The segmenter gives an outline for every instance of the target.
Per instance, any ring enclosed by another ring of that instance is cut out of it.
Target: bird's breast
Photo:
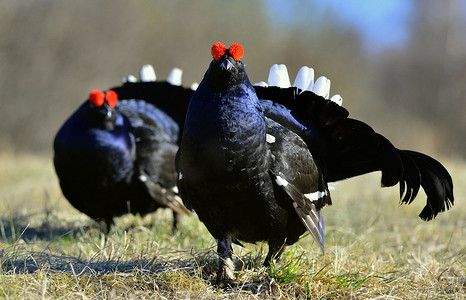
[[[181,166],[194,171],[197,178],[222,179],[229,182],[233,180],[240,181],[248,180],[249,175],[257,165],[264,161],[266,123],[263,117],[258,114],[256,110],[246,106],[242,106],[231,101],[220,106],[209,108],[205,106],[191,107],[193,111],[192,115],[196,118],[187,118],[183,135],[182,143]]]
[[[110,184],[124,180],[129,177],[132,172],[134,156],[134,143],[129,134],[116,134],[112,132],[91,129],[84,132],[77,132],[65,138],[60,139],[60,142],[56,142],[55,149],[55,161],[61,170],[57,170],[63,179],[70,176],[83,184],[85,183],[90,185],[97,184]]]

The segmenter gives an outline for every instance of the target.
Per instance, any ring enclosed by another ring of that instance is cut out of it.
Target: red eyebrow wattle
[[[226,52],[226,47],[223,43],[219,42],[218,42],[214,44],[211,49],[212,56],[218,61]]]
[[[230,54],[234,59],[236,61],[240,60],[243,56],[244,54],[244,50],[242,46],[238,43],[235,43],[231,45],[228,51],[229,51]]]
[[[110,107],[113,108],[115,107],[118,100],[118,96],[116,92],[112,90],[110,90],[105,93],[105,99]]]
[[[105,100],[105,97],[103,91],[99,90],[93,89],[90,94],[89,97],[89,101],[93,103],[94,105],[98,107],[102,106]]]

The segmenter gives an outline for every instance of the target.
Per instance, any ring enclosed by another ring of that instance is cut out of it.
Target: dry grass
[[[334,206],[325,208],[326,226],[326,254],[322,256],[311,237],[307,236],[286,251],[282,260],[267,270],[260,266],[268,248],[261,244],[235,248],[238,280],[235,285],[220,289],[213,285],[217,265],[213,240],[200,222],[194,217],[184,217],[179,233],[171,234],[171,214],[165,210],[144,218],[129,216],[118,219],[116,228],[105,238],[97,225],[71,207],[60,193],[50,158],[4,153],[0,155],[0,201],[2,209],[0,213],[0,296],[11,299],[27,298],[98,299],[104,298],[211,299],[264,299],[268,298],[361,299],[466,299],[466,208],[464,204],[466,189],[466,164],[462,162],[451,162],[447,164],[455,183],[456,204],[451,211],[440,215],[432,222],[423,222],[417,216],[423,205],[423,194],[410,206],[397,206],[398,189],[378,189],[379,174],[373,174],[340,183],[332,194]]]

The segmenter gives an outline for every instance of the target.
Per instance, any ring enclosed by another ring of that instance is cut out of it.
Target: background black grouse
[[[169,207],[173,210],[175,230],[180,213],[188,212],[176,195],[176,175],[174,162],[179,140],[179,126],[170,116],[147,101],[128,98],[117,102],[117,95],[112,89],[105,94],[101,91],[94,90],[89,97],[63,125],[58,132],[54,141],[54,164],[63,193],[73,206],[93,219],[105,222],[109,231],[115,217],[128,213],[145,215],[162,207]],[[169,101],[170,97],[163,99]]]

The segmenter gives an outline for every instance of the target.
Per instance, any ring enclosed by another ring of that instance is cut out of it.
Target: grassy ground
[[[425,196],[423,192],[410,207],[397,205],[398,188],[379,189],[379,174],[372,174],[340,183],[332,194],[334,205],[323,210],[326,221],[326,252],[323,256],[310,236],[304,236],[301,241],[287,249],[282,260],[267,270],[260,266],[267,252],[266,244],[248,245],[244,248],[234,246],[238,280],[234,286],[219,289],[213,285],[216,269],[215,242],[195,216],[183,218],[179,232],[171,235],[171,214],[165,210],[143,218],[131,216],[119,218],[114,229],[106,239],[96,224],[70,206],[59,190],[50,158],[0,153],[0,290],[0,296],[8,299],[27,298],[98,299],[102,298],[221,299],[311,298],[316,299],[460,299],[466,298],[466,184],[466,162],[445,163],[454,176],[456,203],[452,210],[427,223],[417,217],[424,204]]]

